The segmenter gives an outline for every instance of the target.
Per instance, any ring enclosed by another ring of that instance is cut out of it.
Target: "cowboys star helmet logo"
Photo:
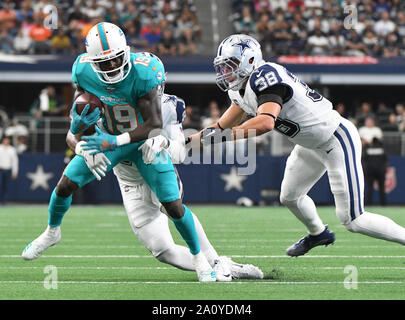
[[[247,48],[251,48],[249,44],[250,40],[251,39],[245,39],[247,40],[242,40],[238,43],[233,44],[232,46],[239,46],[241,51],[241,54],[243,54],[246,49]]]

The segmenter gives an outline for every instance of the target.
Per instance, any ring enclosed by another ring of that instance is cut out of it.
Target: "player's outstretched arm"
[[[258,136],[268,132],[274,129],[275,122],[281,110],[280,104],[273,102],[266,102],[258,108],[257,116],[252,118],[240,125],[232,128],[232,132],[233,136],[240,139],[247,138],[249,130],[256,130],[256,136]]]
[[[205,131],[208,129],[217,129],[222,130],[234,127],[234,126],[238,125],[245,119],[247,115],[239,106],[234,103],[232,103],[228,109],[224,113],[217,122],[212,124],[206,128],[188,138],[188,143],[195,139],[200,140],[203,133]]]
[[[142,150],[143,161],[147,164],[152,163],[158,153],[164,150],[168,153],[171,159],[174,164],[179,164],[183,162],[186,156],[187,152],[185,145],[185,138],[182,129],[181,124],[169,124],[164,129],[164,134],[156,136],[152,138],[147,139],[143,145],[139,147],[139,150]]]

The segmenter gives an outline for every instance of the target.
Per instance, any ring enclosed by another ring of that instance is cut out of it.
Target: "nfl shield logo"
[[[396,175],[396,171],[395,167],[388,167],[386,171],[385,178],[385,193],[389,193],[395,189],[397,185]],[[378,190],[378,184],[376,183],[374,183],[374,189],[377,190]]]

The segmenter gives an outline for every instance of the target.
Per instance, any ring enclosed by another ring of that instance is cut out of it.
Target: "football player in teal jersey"
[[[169,157],[159,153],[152,164],[145,164],[142,159],[142,150],[138,150],[151,133],[162,127],[160,106],[165,78],[164,68],[159,58],[131,53],[122,30],[114,24],[103,22],[92,27],[86,38],[86,52],[76,59],[72,69],[72,81],[77,85],[77,94],[85,92],[96,95],[104,104],[103,118],[99,121],[100,113],[96,110],[87,115],[88,105],[79,116],[76,111],[76,104],[72,108],[72,120],[70,129],[78,142],[75,147],[76,155],[66,168],[50,198],[48,227],[40,236],[26,246],[22,254],[24,260],[32,260],[37,258],[49,247],[59,242],[61,238],[60,227],[63,217],[70,207],[73,192],[108,171],[122,161],[130,161],[134,163],[145,181],[156,195],[190,249],[199,281],[206,282],[216,281],[216,274],[201,251],[191,211],[182,202],[177,183],[177,179],[174,168]],[[93,136],[83,136],[83,132],[97,121],[96,132]]]

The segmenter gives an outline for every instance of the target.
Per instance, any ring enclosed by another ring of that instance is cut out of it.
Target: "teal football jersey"
[[[130,59],[131,69],[127,77],[123,80],[114,84],[109,84],[102,82],[92,68],[86,52],[77,58],[72,68],[72,81],[85,91],[95,95],[103,102],[105,107],[103,119],[104,126],[111,134],[118,135],[124,132],[131,131],[144,122],[137,106],[137,100],[141,97],[145,95],[155,87],[165,81],[165,74],[163,65],[157,58],[136,53],[130,53]]]

